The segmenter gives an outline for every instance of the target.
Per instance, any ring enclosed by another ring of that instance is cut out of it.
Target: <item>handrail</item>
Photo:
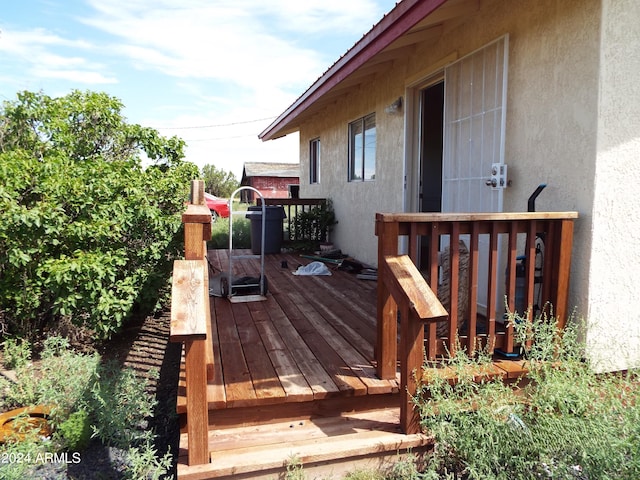
[[[184,343],[185,353],[186,399],[188,447],[188,464],[193,465],[209,463],[208,438],[208,415],[207,384],[213,377],[213,353],[210,314],[208,270],[206,241],[211,238],[211,214],[204,201],[204,181],[192,181],[191,190],[191,202],[182,216],[185,233],[185,259],[174,261],[172,291],[170,342]]]
[[[429,322],[426,331],[426,359],[435,360],[437,356],[455,352],[457,339],[471,356],[479,345],[486,346],[491,353],[497,347],[507,353],[515,351],[513,326],[508,321],[501,332],[496,329],[496,318],[499,312],[497,294],[503,287],[509,311],[516,311],[516,293],[521,295],[525,308],[537,304],[542,308],[550,304],[560,328],[564,328],[568,312],[568,293],[574,220],[579,217],[577,212],[519,212],[512,213],[377,213],[376,218],[376,234],[378,238],[378,264],[381,269],[378,282],[377,309],[377,340],[376,351],[378,375],[383,379],[395,379],[398,347],[397,336],[397,320],[399,307],[393,287],[393,280],[385,279],[392,274],[386,265],[388,257],[406,253],[419,271],[430,280],[413,279],[418,283],[427,282],[432,292],[438,292],[440,287],[449,299],[444,305],[449,311],[446,327],[448,334],[438,336],[436,322]],[[462,283],[460,266],[462,258],[458,248],[444,249],[446,245],[458,245],[462,238],[468,250],[464,280],[468,279],[468,284]],[[539,267],[534,260],[518,265],[519,251],[525,259],[535,259],[540,238],[544,239],[544,256]],[[480,286],[486,282],[486,310],[479,316],[478,303]],[[459,318],[458,307],[461,293],[468,296],[468,309],[466,318]],[[446,250],[449,265],[448,278],[441,280],[442,273],[438,263]],[[478,317],[485,325],[484,332],[478,333]],[[533,315],[529,308],[526,315],[520,311],[531,322]],[[401,345],[406,344],[405,333],[401,331]],[[459,325],[465,322],[466,333],[461,333]],[[479,281],[481,268],[488,275]]]
[[[411,260],[407,255],[386,255],[383,262],[381,279],[399,309],[401,322],[400,368],[401,372],[401,402],[400,421],[402,430],[407,433],[416,433],[420,431],[418,413],[413,407],[413,398],[417,392],[417,381],[415,373],[421,369],[423,362],[424,324],[446,319],[448,315],[445,309]]]
[[[284,236],[283,241],[285,243],[309,240],[318,240],[316,239],[304,238],[296,231],[291,226],[296,216],[301,213],[307,212],[314,208],[326,206],[327,202],[326,198],[257,198],[256,203],[259,207],[263,202],[267,206],[281,206],[285,208]]]

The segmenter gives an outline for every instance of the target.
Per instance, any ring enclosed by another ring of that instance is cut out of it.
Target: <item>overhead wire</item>
[[[259,122],[264,121],[271,120],[278,117],[266,117],[262,118],[221,124],[203,125],[186,126],[172,127],[153,127],[158,130],[189,130],[196,129],[215,128],[228,127]],[[188,143],[193,142],[201,142],[223,140],[227,140],[253,137],[257,138],[257,134],[253,133],[251,134],[239,135],[193,139],[184,139],[184,141]]]
[[[176,130],[191,129],[214,128],[225,127],[258,122],[262,121],[271,120],[278,117],[268,117],[257,119],[242,121],[235,122],[223,124],[203,125],[188,126],[176,127],[154,127],[159,130],[163,129],[168,130],[166,129]]]

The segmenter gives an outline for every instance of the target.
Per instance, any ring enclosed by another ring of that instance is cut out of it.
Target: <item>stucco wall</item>
[[[439,72],[443,59],[459,58],[508,33],[509,37],[508,93],[505,156],[512,184],[504,193],[504,211],[524,211],[529,196],[540,182],[548,185],[536,203],[537,211],[577,210],[581,217],[576,221],[569,307],[590,323],[587,332],[591,356],[603,371],[640,366],[640,305],[637,274],[640,269],[640,196],[636,191],[640,182],[638,155],[640,144],[640,2],[633,0],[482,0],[480,11],[465,23],[445,33],[437,44],[417,48],[411,55],[399,61],[365,87],[342,98],[300,131],[302,180],[308,179],[308,141],[318,136],[321,140],[321,184],[310,186],[303,181],[301,196],[332,197],[339,222],[333,238],[344,251],[373,264],[376,260],[375,213],[379,211],[401,211],[404,207],[404,171],[411,149],[405,146],[404,117],[386,115],[383,108],[400,95],[405,96],[411,83]],[[353,184],[347,182],[347,123],[373,111],[377,113],[378,141],[376,182]]]
[[[599,105],[600,113],[597,140],[597,164],[595,175],[592,254],[588,272],[590,287],[588,318],[590,322],[588,337],[592,358],[606,371],[640,366],[640,296],[638,292],[640,265],[640,164],[640,42],[640,3],[636,0],[603,0]]]
[[[640,366],[640,302],[637,290],[640,261],[640,196],[636,191],[640,182],[638,155],[640,148],[640,2],[634,0],[482,0],[480,12],[464,24],[444,34],[439,43],[419,48],[361,89],[341,98],[303,127],[300,134],[301,188],[302,197],[331,197],[340,223],[335,228],[333,241],[346,252],[375,265],[377,242],[373,232],[376,211],[403,211],[405,163],[410,154],[404,144],[404,115],[386,115],[383,109],[400,95],[406,95],[408,84],[438,72],[444,58],[460,58],[508,32],[510,37],[505,161],[509,166],[511,187],[506,190],[504,200],[505,211],[525,210],[527,198],[540,182],[549,185],[537,201],[537,210],[577,210],[580,215],[575,231],[570,298],[570,308],[575,308],[577,318],[586,318],[590,356],[602,371]],[[375,182],[347,183],[347,123],[375,110],[378,136],[376,176]],[[319,136],[321,140],[320,184],[308,185],[308,141]]]

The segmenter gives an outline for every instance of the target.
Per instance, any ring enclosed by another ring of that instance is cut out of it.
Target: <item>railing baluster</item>
[[[560,233],[556,241],[555,246],[558,250],[557,261],[557,287],[554,291],[555,294],[553,299],[556,317],[559,328],[564,328],[568,314],[568,296],[571,258],[571,252],[573,241],[573,236],[574,226],[573,221],[563,218],[560,222]]]
[[[551,305],[547,302],[551,302],[552,295],[552,291],[558,286],[554,284],[552,276],[553,272],[554,257],[553,252],[553,246],[556,242],[556,238],[558,222],[554,221],[548,221],[546,224],[544,240],[543,258],[542,267],[542,284],[540,288],[542,289],[542,301],[544,302],[541,306],[541,314],[551,315]],[[548,245],[550,248],[546,249]]]
[[[444,246],[440,244],[442,235],[449,235],[450,265],[449,277],[450,299],[448,326],[451,331],[448,340],[437,337],[437,319],[433,319],[426,328],[426,357],[431,362],[448,350],[453,353],[456,347],[455,336],[461,321],[468,321],[468,335],[463,338],[469,354],[473,356],[478,345],[485,341],[491,352],[495,347],[512,354],[516,349],[512,325],[507,324],[504,330],[496,325],[496,317],[500,311],[498,293],[504,288],[509,310],[523,309],[515,297],[522,294],[528,305],[533,305],[535,300],[541,303],[550,302],[554,307],[559,327],[564,327],[567,311],[569,274],[573,236],[573,222],[578,216],[576,212],[531,212],[527,213],[468,213],[456,214],[433,213],[376,214],[376,234],[378,238],[379,266],[383,263],[385,255],[398,255],[399,236],[408,236],[409,257],[414,264],[420,259],[420,264],[428,270],[430,295],[439,290],[439,253]],[[379,271],[378,286],[378,337],[376,348],[379,375],[383,378],[393,378],[397,351],[397,319],[399,304],[394,301],[386,282],[385,273]],[[459,318],[458,313],[460,281],[463,277],[459,272],[460,259],[458,244],[460,237],[470,235],[468,276],[469,284],[464,286],[469,296],[469,318]],[[485,281],[479,277],[479,270],[487,267],[486,281],[487,305],[486,317],[487,333],[477,334],[479,285]],[[542,284],[535,284],[536,233],[544,233],[545,247]],[[517,281],[517,263],[518,247],[522,248],[522,235],[526,235],[524,253],[526,260],[524,286]],[[488,263],[480,265],[480,235],[489,235]],[[423,245],[428,245],[428,255],[421,258],[420,236],[424,237]],[[499,240],[505,235],[509,237],[506,245]],[[425,286],[421,276],[417,282]],[[401,338],[407,332],[400,331]]]
[[[516,305],[517,249],[519,223],[514,221],[510,226],[508,245],[507,272],[506,286],[507,304],[508,311],[513,314],[516,310]],[[509,320],[506,325],[506,339],[505,352],[512,352],[514,348],[514,330],[512,322]]]
[[[534,295],[535,283],[534,279],[535,271],[535,242],[537,230],[537,222],[533,219],[529,224],[527,234],[525,249],[526,254],[525,269],[525,297],[526,301],[525,305],[527,310],[526,319],[530,327],[532,325],[535,313],[534,310]],[[531,345],[530,336],[527,336],[526,346],[530,349]]]
[[[410,231],[408,241],[408,253],[412,261],[417,265],[418,263],[418,249],[420,242],[418,232],[418,224],[412,222],[410,226]]]
[[[266,198],[262,199],[258,198],[255,203],[260,207],[262,200],[268,206],[279,206],[286,207],[286,217],[284,220],[288,228],[288,241],[313,240],[321,240],[318,238],[304,238],[301,232],[294,230],[293,236],[291,233],[292,220],[300,213],[305,213],[316,207],[321,207],[326,206],[327,200],[323,198]],[[321,236],[326,235],[327,232],[308,232],[311,234],[315,233]]]
[[[451,224],[451,229],[449,250],[450,282],[450,289],[449,296],[450,300],[449,317],[448,348],[451,355],[455,355],[457,343],[459,304],[459,271],[460,257],[459,253],[460,225],[457,221]]]
[[[487,321],[488,325],[487,332],[487,340],[490,346],[495,345],[496,337],[496,313],[497,279],[499,274],[498,269],[498,225],[496,221],[491,222],[489,249],[488,287],[487,292]]]
[[[431,234],[429,238],[429,280],[430,287],[434,292],[438,292],[438,256],[440,232],[440,224],[434,221],[431,225]],[[427,328],[427,358],[431,361],[435,360],[437,353],[438,342],[437,333],[437,324],[433,323],[430,323]]]
[[[473,221],[471,225],[471,230],[469,250],[469,286],[469,307],[468,334],[467,349],[470,355],[474,355],[476,346],[477,318],[478,277],[479,259],[479,222]]]

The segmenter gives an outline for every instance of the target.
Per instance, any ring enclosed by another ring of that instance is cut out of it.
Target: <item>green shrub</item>
[[[152,415],[155,404],[155,400],[145,391],[146,383],[137,378],[134,371],[130,369],[121,369],[116,362],[108,362],[101,365],[98,374],[99,381],[94,382],[87,394],[86,401],[92,415],[92,420],[93,437],[100,439],[103,444],[126,448],[131,445],[149,439],[152,433],[147,428],[147,419]]]
[[[76,92],[60,98],[51,98],[41,93],[22,92],[14,102],[5,102],[0,110],[0,308],[0,330],[33,338],[46,327],[54,327],[63,317],[78,325],[92,329],[96,338],[107,338],[117,331],[136,306],[152,307],[157,300],[157,293],[168,279],[173,258],[181,252],[180,217],[189,188],[189,181],[198,174],[196,165],[181,161],[183,142],[177,138],[165,139],[152,129],[126,123],[121,114],[122,103],[104,94]],[[143,154],[155,161],[154,165],[143,169],[141,158]]]
[[[91,438],[92,431],[89,419],[89,414],[84,410],[80,410],[73,413],[63,422],[58,426],[58,431],[68,451],[78,452],[84,450],[88,445]]]
[[[62,450],[81,451],[92,438],[97,438],[105,445],[117,447],[127,452],[128,469],[125,478],[161,478],[170,468],[172,462],[170,452],[159,458],[156,451],[152,446],[153,431],[148,428],[147,419],[151,416],[155,403],[154,397],[146,391],[147,382],[136,376],[133,370],[121,367],[115,362],[102,362],[98,354],[86,355],[73,352],[64,339],[52,337],[45,341],[41,361],[35,364],[29,363],[17,370],[17,382],[9,382],[0,377],[0,410],[29,405],[48,405],[54,407],[49,418],[54,431],[53,441],[35,439],[25,442],[0,445],[0,456],[14,454],[36,458],[39,453]],[[34,478],[28,470],[31,465],[25,464],[0,465],[0,478]]]
[[[97,373],[100,367],[100,357],[96,354],[79,354],[65,347],[65,340],[58,337],[51,337],[44,344],[44,349],[41,355],[43,360],[37,364],[28,364],[16,369],[17,382],[6,384],[4,390],[4,395],[0,396],[0,406],[6,409],[32,405],[47,405],[55,407],[51,414],[52,424],[57,425],[66,419],[70,412],[77,410],[82,404],[87,389],[97,378]]]
[[[142,479],[151,480],[157,480],[165,477],[166,473],[170,470],[173,462],[170,451],[167,452],[160,458],[157,451],[148,440],[141,445],[130,447],[127,452],[127,462],[129,467],[124,473],[125,479],[136,480]]]
[[[307,211],[301,211],[290,221],[290,238],[298,242],[309,242],[316,244],[326,241],[329,233],[334,225],[337,223],[331,200],[327,200],[325,204],[314,207]]]

